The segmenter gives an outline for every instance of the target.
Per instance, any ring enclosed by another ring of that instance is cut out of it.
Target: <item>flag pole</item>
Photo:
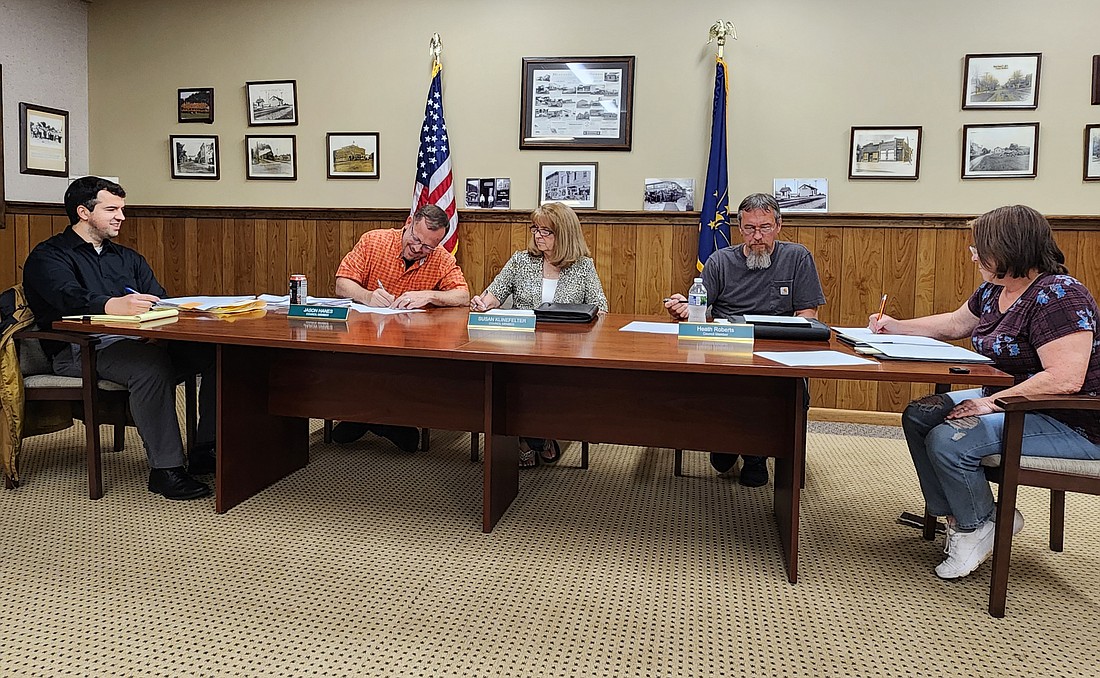
[[[712,104],[711,139],[702,206],[700,212],[699,243],[696,267],[701,272],[710,255],[716,251],[731,245],[729,211],[726,130],[726,112],[728,95],[727,68],[723,57],[725,43],[728,37],[737,38],[732,22],[718,20],[710,27],[708,44],[717,40],[716,68]]]

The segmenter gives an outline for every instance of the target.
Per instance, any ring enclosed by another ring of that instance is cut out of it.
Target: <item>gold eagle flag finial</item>
[[[432,56],[433,65],[439,63],[442,49],[442,43],[441,38],[438,32],[432,34],[429,46],[430,55]]]
[[[719,59],[724,56],[724,47],[727,38],[738,39],[733,22],[718,20],[709,28],[709,35],[708,44],[717,41],[717,51]]]

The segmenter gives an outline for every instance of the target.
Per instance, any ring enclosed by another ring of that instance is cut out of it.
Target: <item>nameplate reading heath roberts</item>
[[[717,341],[736,343],[746,343],[752,345],[754,337],[753,325],[748,324],[726,323],[702,323],[680,322],[678,328],[678,337],[682,340],[694,340]]]

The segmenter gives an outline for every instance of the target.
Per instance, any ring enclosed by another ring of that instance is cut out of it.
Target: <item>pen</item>
[[[887,299],[887,294],[883,294],[881,301],[880,309],[877,320],[881,320],[884,313],[886,303]]]
[[[379,278],[377,281],[378,285],[378,289],[379,289],[388,294],[388,292]]]
[[[132,288],[127,286],[125,288],[124,286],[124,291],[128,293],[129,294],[138,294],[138,292]]]
[[[674,301],[678,303],[686,303],[681,300],[677,299],[670,298],[664,298],[663,303],[667,303],[671,301]]]

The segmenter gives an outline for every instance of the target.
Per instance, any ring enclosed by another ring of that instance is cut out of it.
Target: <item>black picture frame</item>
[[[295,181],[297,177],[296,135],[245,135],[246,164],[246,180],[278,180]]]
[[[328,132],[326,136],[326,158],[327,178],[332,179],[378,179],[380,175],[380,132]]]
[[[1083,181],[1100,181],[1100,124],[1091,124],[1085,126],[1084,133],[1084,158]]]
[[[963,125],[961,179],[990,179],[1037,178],[1040,122]]]
[[[246,95],[246,108],[249,126],[286,125],[299,125],[296,80],[246,81],[245,91]]]
[[[69,157],[69,128],[67,111],[24,102],[19,102],[19,118],[20,140],[19,146],[20,162],[20,174],[26,174],[60,177],[68,177]]]
[[[194,88],[178,88],[177,93],[177,123],[201,123],[212,124],[214,120],[214,87],[196,87]]]
[[[593,150],[627,151],[631,150],[635,60],[635,56],[607,56],[603,57],[523,57],[521,78],[520,149]],[[585,82],[584,74],[588,74],[590,82]]]
[[[851,132],[848,179],[853,180],[919,180],[922,145],[922,126],[852,126]]]
[[[995,54],[966,54],[964,62],[962,97],[962,109],[1000,109],[1033,110],[1038,108],[1042,53],[999,53]]]
[[[560,202],[574,209],[597,209],[598,183],[598,162],[540,162],[539,167],[539,181],[537,193],[539,206],[548,202]],[[590,174],[588,177],[578,176],[585,173]],[[554,175],[563,174],[556,180]]]
[[[220,179],[220,158],[219,139],[217,135],[169,135],[169,150],[171,173],[172,179],[185,179],[216,180]]]

